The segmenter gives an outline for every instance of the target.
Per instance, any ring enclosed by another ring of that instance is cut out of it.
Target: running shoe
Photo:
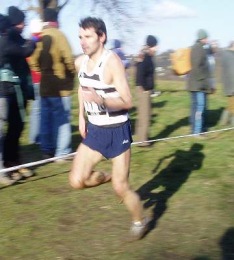
[[[148,230],[149,229],[149,225],[150,219],[146,217],[142,220],[144,221],[138,222],[133,222],[131,227],[130,230],[130,240],[135,241],[133,240],[138,240],[142,239]]]

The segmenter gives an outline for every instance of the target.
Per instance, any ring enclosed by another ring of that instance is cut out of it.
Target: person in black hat
[[[22,28],[24,25],[25,16],[23,12],[16,7],[14,6],[10,6],[8,9],[8,15],[12,26],[16,26],[23,25]]]
[[[152,35],[148,35],[146,41],[146,46],[151,47],[152,47],[156,46],[158,42],[156,38]],[[156,83],[154,80],[154,87],[151,92],[151,97],[156,97],[160,95],[161,93],[160,91],[156,91],[155,88]],[[155,63],[155,56],[154,58],[154,65]]]
[[[2,33],[0,39],[0,69],[8,68],[18,79],[17,84],[13,82],[8,83],[7,93],[4,82],[2,90],[7,96],[7,126],[3,146],[3,155],[4,167],[12,167],[21,164],[19,149],[19,142],[22,131],[24,127],[24,117],[27,100],[33,99],[33,87],[30,82],[31,76],[29,67],[26,58],[32,54],[35,48],[35,43],[29,40],[25,40],[21,35],[24,28],[24,22],[25,16],[23,12],[13,5],[8,8],[8,15],[0,27]],[[16,172],[8,175],[17,180],[23,177],[29,177],[32,175],[32,171],[28,169],[20,169]],[[8,93],[10,89],[12,92]]]
[[[156,38],[152,35],[148,35],[146,39],[146,45],[149,47],[155,47],[156,46],[158,42]]]
[[[136,124],[136,128],[135,131],[137,140],[136,141],[140,142],[137,146],[149,146],[151,143],[147,142],[149,135],[149,130],[151,115],[151,95],[154,88],[155,83],[154,78],[155,71],[155,67],[153,58],[156,52],[157,48],[158,42],[157,38],[152,35],[148,35],[146,39],[146,44],[140,54],[137,61],[136,66],[136,83],[138,94],[138,116]]]
[[[5,83],[6,78],[4,78],[4,71],[2,70],[3,66],[2,67],[1,51],[4,47],[4,39],[7,33],[7,31],[10,27],[11,25],[9,20],[7,16],[0,14],[0,171],[4,169],[3,156],[3,152],[4,132],[4,128],[6,123],[7,115],[7,99],[6,94],[7,94],[5,90],[10,89],[6,82]],[[7,173],[1,172],[0,175],[0,184],[5,185],[11,185],[16,182],[10,178]]]

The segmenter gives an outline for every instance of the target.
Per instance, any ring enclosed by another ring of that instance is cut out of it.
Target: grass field
[[[114,195],[110,183],[91,189],[77,191],[70,188],[68,182],[69,162],[61,164],[52,163],[35,167],[35,176],[16,185],[9,187],[0,187],[0,260],[94,260],[98,259],[109,260],[129,260],[133,259],[142,260],[166,259],[203,260],[234,259],[234,135],[232,130],[208,134],[205,139],[197,139],[193,137],[184,137],[163,141],[157,141],[151,146],[147,148],[132,147],[132,158],[130,180],[131,185],[140,194],[145,210],[145,214],[152,215],[153,219],[150,231],[142,240],[132,243],[126,243],[130,224],[130,219],[127,210]],[[190,133],[190,129],[188,121],[190,103],[188,94],[184,89],[184,83],[160,81],[158,88],[162,91],[162,95],[153,99],[153,111],[150,137],[154,140],[171,137],[186,135]],[[218,122],[226,101],[222,94],[221,87],[219,86],[216,94],[209,96],[209,130],[216,130],[221,129]],[[40,160],[40,153],[37,145],[28,145],[26,128],[22,140],[22,151],[25,163]],[[74,94],[73,115],[72,119],[73,127],[73,147],[76,148],[80,140],[77,128],[77,98]],[[111,170],[109,161],[103,161],[98,167],[107,170]],[[133,107],[131,114],[133,130],[137,113]],[[134,88],[132,92],[135,98]]]

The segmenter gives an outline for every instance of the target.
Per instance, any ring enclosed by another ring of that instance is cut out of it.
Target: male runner
[[[79,35],[80,41],[84,54],[80,56],[76,59],[75,64],[80,84],[78,92],[79,100],[79,130],[83,140],[79,146],[75,155],[69,179],[72,187],[78,189],[93,187],[111,181],[115,192],[121,199],[129,211],[132,217],[131,235],[133,239],[140,239],[144,235],[147,228],[147,219],[142,216],[143,212],[139,197],[135,192],[131,190],[128,181],[131,152],[131,145],[132,139],[130,122],[128,116],[128,111],[132,106],[131,93],[126,78],[125,70],[119,57],[113,52],[104,48],[107,39],[107,35],[105,23],[100,19],[88,17],[80,21],[80,30]],[[112,175],[94,169],[95,165],[102,160],[103,157],[112,161]],[[86,124],[86,115],[88,121]]]

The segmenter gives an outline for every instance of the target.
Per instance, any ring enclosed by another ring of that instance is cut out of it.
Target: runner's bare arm
[[[132,99],[129,86],[127,81],[126,74],[124,67],[121,60],[120,59],[115,53],[112,53],[107,62],[104,73],[105,82],[108,84],[113,84],[118,92],[120,97],[116,98],[105,98],[103,101],[104,105],[109,108],[114,109],[130,109],[132,106]]]
[[[81,91],[82,89],[80,85],[79,84],[78,91],[78,95],[79,113],[79,129],[80,133],[83,138],[86,136],[86,126],[85,113],[84,104]],[[81,62],[83,56],[84,55],[80,56],[75,60],[75,66],[77,73],[79,73]]]

